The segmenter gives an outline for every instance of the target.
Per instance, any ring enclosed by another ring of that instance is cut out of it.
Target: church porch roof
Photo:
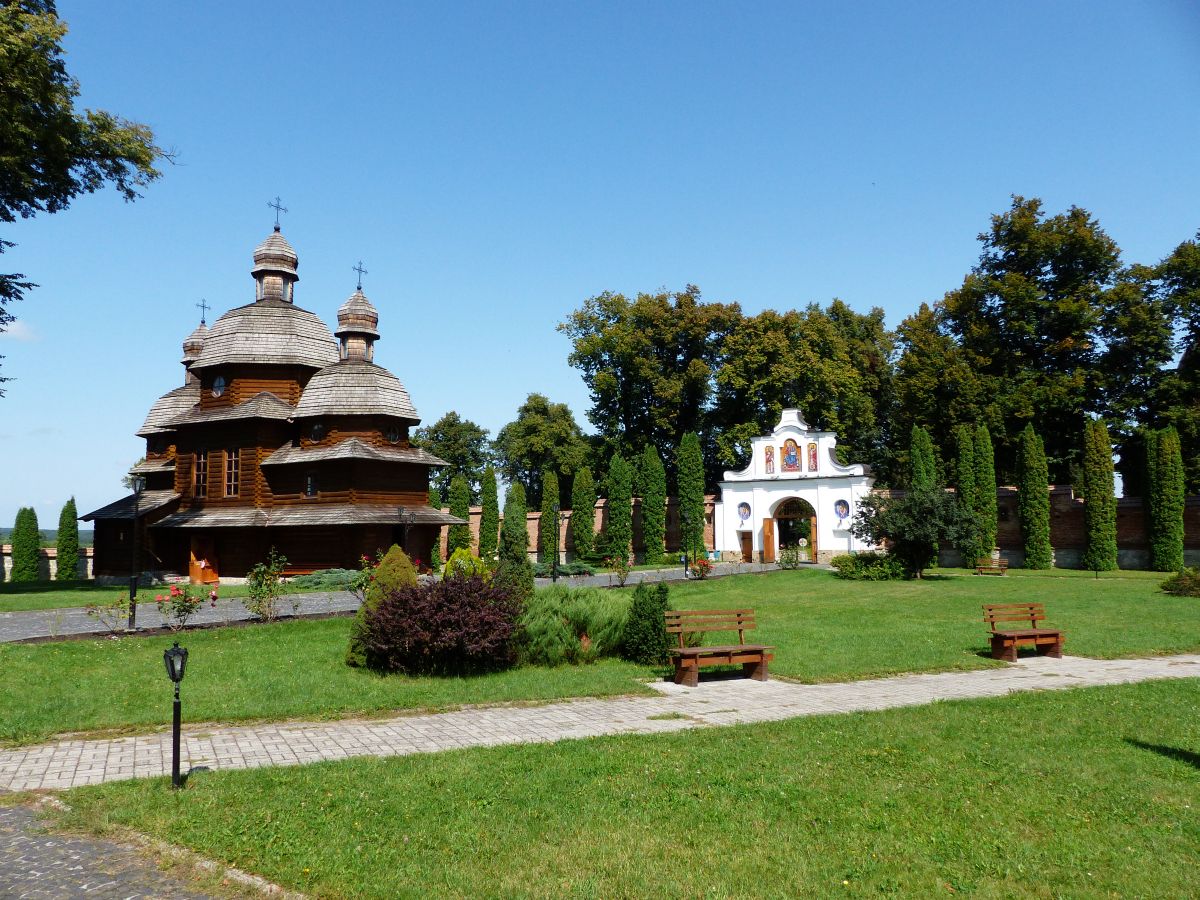
[[[115,519],[133,519],[136,504],[137,515],[141,517],[173,501],[180,499],[180,495],[171,489],[142,491],[139,499],[132,494],[79,517],[83,521]]]
[[[171,421],[172,426],[203,424],[219,421],[246,419],[266,419],[286,421],[294,416],[295,411],[292,406],[271,392],[264,391],[238,405],[201,411],[191,411]]]
[[[446,466],[446,462],[422,449],[408,448],[375,447],[354,437],[329,447],[305,448],[286,446],[275,451],[260,464],[264,466],[275,465],[309,463],[340,459],[359,459],[386,462],[409,463],[430,466]]]
[[[170,515],[149,527],[160,528],[279,527],[384,524],[400,525],[399,511],[402,507],[413,516],[410,525],[444,525],[467,524],[465,520],[428,507],[409,507],[370,505],[314,503],[310,504],[265,508],[236,508],[190,509]]]

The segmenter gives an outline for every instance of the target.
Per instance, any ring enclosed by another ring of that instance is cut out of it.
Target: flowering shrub
[[[617,579],[618,585],[624,586],[631,570],[631,567],[627,556],[620,555],[605,557],[602,564],[611,570]]]
[[[387,592],[378,604],[366,606],[364,644],[366,665],[377,670],[410,674],[467,674],[498,669],[511,665],[515,657],[514,642],[521,605],[502,586],[486,582],[478,575],[396,588]]]
[[[89,617],[98,621],[110,632],[114,634],[120,633],[126,630],[130,608],[130,600],[128,594],[123,594],[108,604],[87,604],[84,611]]]
[[[167,595],[159,594],[155,596],[155,602],[164,626],[169,627],[173,632],[177,632],[183,628],[191,617],[207,600],[215,610],[219,594],[215,589],[205,592],[203,587],[195,588],[189,585],[181,586],[172,584]]]
[[[705,557],[700,557],[692,562],[690,569],[691,574],[694,578],[701,579],[705,579],[713,571],[714,565]]]
[[[275,621],[279,614],[278,602],[282,595],[283,575],[288,560],[272,546],[266,562],[258,564],[251,569],[247,579],[249,596],[242,602],[245,608],[260,621],[267,622]],[[293,600],[293,612],[298,608],[299,602]]]

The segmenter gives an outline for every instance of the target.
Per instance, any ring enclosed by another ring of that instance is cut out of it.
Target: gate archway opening
[[[798,547],[801,558],[815,563],[817,558],[817,542],[816,511],[809,502],[796,496],[785,500],[777,507],[774,514],[780,550],[786,547]]]

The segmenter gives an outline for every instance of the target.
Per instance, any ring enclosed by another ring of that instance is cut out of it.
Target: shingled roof
[[[308,463],[339,459],[358,459],[388,462],[414,463],[430,466],[444,466],[448,463],[422,449],[408,448],[376,447],[365,443],[357,438],[351,438],[329,447],[307,448],[285,446],[275,451],[260,464],[264,466],[273,465]]]
[[[167,490],[148,490],[141,493],[140,498],[130,495],[79,517],[83,521],[110,519],[130,519],[134,518],[135,504],[139,518],[171,502],[180,498],[179,494],[167,488]]]
[[[174,471],[176,467],[176,463],[174,458],[163,459],[143,460],[133,466],[129,471],[129,475],[143,475]]]
[[[339,356],[337,344],[327,326],[313,313],[281,300],[262,300],[228,311],[215,322],[205,338],[203,350],[191,367],[193,371],[230,363],[293,365],[321,368],[336,362]]]
[[[345,415],[385,415],[399,417],[414,423],[419,422],[419,415],[415,409],[405,388],[398,378],[383,368],[369,361],[358,359],[347,359],[325,368],[313,375],[304,390],[295,412],[297,418],[330,414]]]
[[[169,423],[188,411],[200,402],[200,386],[197,381],[172,390],[158,399],[153,405],[140,429],[136,434],[139,437],[147,437],[157,434],[170,432],[174,429]]]
[[[202,528],[258,526],[262,527],[359,525],[364,524],[399,524],[399,506],[314,503],[261,509],[220,507],[209,509],[190,509],[172,514],[149,526],[155,528]],[[413,518],[406,524],[423,525],[444,525],[467,524],[465,520],[429,507],[403,507]]]
[[[208,423],[218,421],[249,419],[288,420],[296,413],[292,406],[271,392],[262,391],[240,404],[233,406],[217,408],[204,411],[193,410],[170,421],[172,426]]]

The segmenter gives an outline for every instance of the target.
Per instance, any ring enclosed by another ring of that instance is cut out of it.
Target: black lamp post
[[[173,718],[172,787],[176,789],[181,788],[180,765],[181,702],[180,697],[180,683],[184,677],[188,654],[187,648],[180,648],[177,640],[172,647],[164,651],[164,662],[168,676],[174,685]]]
[[[127,627],[129,631],[135,630],[136,624],[137,593],[139,577],[139,557],[138,524],[140,513],[140,497],[145,485],[145,479],[135,475],[132,482],[135,503],[131,529],[131,569],[129,599],[129,610]]]
[[[681,541],[683,545],[684,553],[684,577],[687,578],[690,567],[690,516],[688,510],[684,509],[681,512]]]
[[[551,577],[552,583],[557,583],[558,574],[559,542],[561,532],[560,507],[558,503],[553,504],[553,521],[555,529],[555,536],[554,549],[551,570]]]
[[[414,511],[406,507],[400,507],[398,515],[401,532],[401,548],[408,554],[407,539],[407,533],[409,528],[415,521],[415,515]]]

